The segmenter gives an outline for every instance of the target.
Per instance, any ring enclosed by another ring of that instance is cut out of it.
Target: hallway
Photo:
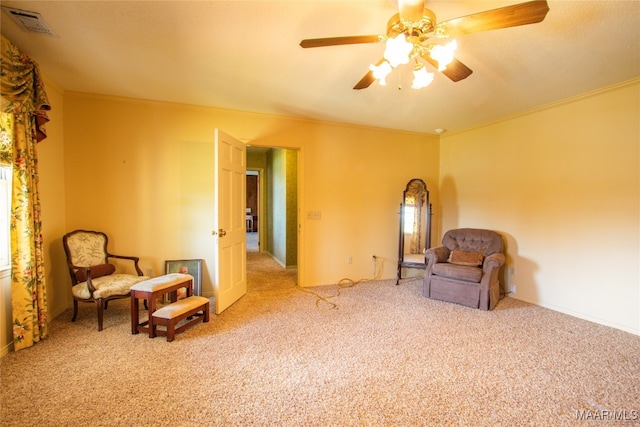
[[[295,287],[297,278],[297,269],[285,269],[279,264],[268,253],[259,253],[256,251],[251,252],[247,249],[247,292],[271,291],[281,289],[288,289]]]
[[[258,232],[247,232],[246,235],[246,249],[247,253],[255,253],[259,252],[258,239]]]

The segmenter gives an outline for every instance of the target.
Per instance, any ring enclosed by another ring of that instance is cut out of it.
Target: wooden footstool
[[[174,302],[157,310],[152,314],[153,320],[150,326],[151,329],[150,336],[162,335],[166,334],[167,340],[169,342],[173,341],[176,333],[180,333],[189,327],[201,321],[205,323],[209,321],[210,316],[209,311],[209,300],[201,296],[190,296],[190,297]],[[176,329],[176,325],[183,319],[193,317],[195,317],[182,325]],[[164,331],[158,330],[156,326],[163,326],[167,329]]]

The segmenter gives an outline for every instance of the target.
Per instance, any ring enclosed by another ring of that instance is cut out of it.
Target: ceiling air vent
[[[50,28],[39,13],[33,12],[2,6],[2,9],[12,17],[16,23],[18,23],[25,31],[48,35],[53,37],[57,37],[56,33]]]

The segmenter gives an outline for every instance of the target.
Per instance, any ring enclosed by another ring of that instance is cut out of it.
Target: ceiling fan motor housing
[[[425,8],[422,17],[419,21],[411,22],[402,19],[399,14],[393,15],[388,22],[387,27],[387,38],[393,38],[404,33],[411,42],[415,44],[424,42],[436,35],[436,15],[430,10]]]

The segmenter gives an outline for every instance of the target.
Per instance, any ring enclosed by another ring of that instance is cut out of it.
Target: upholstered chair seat
[[[91,280],[95,290],[93,294],[89,289],[87,282],[82,282],[72,286],[72,293],[75,298],[81,299],[100,298],[105,299],[115,296],[128,295],[131,287],[145,278],[145,276],[136,276],[128,274],[114,274],[107,276],[101,277]]]
[[[433,268],[433,274],[442,277],[447,277],[454,280],[459,280],[477,283],[481,280],[483,272],[480,267],[464,266],[447,263],[436,263]]]

